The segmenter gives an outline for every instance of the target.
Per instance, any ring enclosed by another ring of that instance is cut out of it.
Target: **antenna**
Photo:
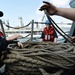
[[[22,17],[19,17],[20,21],[21,27],[24,26]]]

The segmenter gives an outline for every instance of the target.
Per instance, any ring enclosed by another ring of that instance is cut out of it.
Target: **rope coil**
[[[45,74],[54,75],[54,74],[57,75],[55,74],[59,75],[57,74],[62,75],[60,74],[64,73],[64,70],[69,70],[67,71],[75,69],[75,54],[74,56],[75,52],[75,48],[69,43],[65,44],[66,43],[60,43],[46,42],[48,43],[44,42],[40,42],[42,43],[36,42],[26,42],[25,44],[24,42],[24,47],[25,48],[21,49],[15,45],[14,44],[14,48],[11,49],[13,50],[8,50],[11,52],[6,54],[8,55],[6,56],[4,60],[4,57],[2,61],[6,64],[7,64],[6,68],[5,75],[11,75],[11,72],[14,75],[14,74],[19,75],[44,75],[43,72],[45,72]],[[17,72],[18,70],[18,74]],[[66,75],[68,75],[67,73]]]

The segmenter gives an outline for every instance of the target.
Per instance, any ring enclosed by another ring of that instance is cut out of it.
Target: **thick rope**
[[[69,43],[60,43],[44,42],[25,42],[27,43],[22,43],[24,44],[24,48],[22,49],[21,50],[18,46],[14,45],[11,48],[11,50],[5,51],[5,55],[6,54],[8,55],[4,57],[4,54],[1,58],[2,62],[3,62],[8,65],[6,67],[5,75],[12,75],[10,74],[15,75],[15,74],[18,75],[60,75],[64,73],[66,69],[67,70],[74,70],[75,68],[75,50],[74,46],[73,46]]]
[[[24,28],[30,25],[31,23],[31,22],[24,26],[20,27],[13,27],[6,24],[5,23],[4,21],[3,24],[7,27],[15,29],[19,29]]]

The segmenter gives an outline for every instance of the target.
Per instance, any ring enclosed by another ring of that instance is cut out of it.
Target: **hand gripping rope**
[[[52,25],[55,29],[61,36],[63,36],[68,42],[71,43],[72,45],[75,46],[75,44],[70,39],[71,39],[70,36],[67,35],[52,19],[47,12],[45,9],[44,11],[48,19]],[[59,30],[61,30],[59,31]],[[60,32],[61,31],[61,32]],[[63,33],[63,34],[62,34]]]

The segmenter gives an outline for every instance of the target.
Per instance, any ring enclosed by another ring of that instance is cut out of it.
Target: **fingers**
[[[49,8],[50,4],[49,2],[43,1],[43,3],[46,3],[42,6],[41,6],[39,10],[41,11],[46,9],[47,10]]]
[[[41,11],[49,8],[49,5],[44,4],[46,5],[41,6],[39,10]]]
[[[22,48],[23,48],[23,45],[18,46]]]
[[[46,1],[44,1],[42,2],[48,5],[50,5],[50,3]]]
[[[71,37],[71,41],[74,42],[75,42],[75,37]]]
[[[22,48],[23,48],[23,44],[20,42],[18,42],[18,46]]]
[[[58,11],[56,7],[57,6],[55,6],[52,4],[48,2],[44,1],[42,2],[45,3],[45,4],[41,6],[39,10],[43,11],[41,10],[47,10],[48,14],[53,15],[55,15]]]

